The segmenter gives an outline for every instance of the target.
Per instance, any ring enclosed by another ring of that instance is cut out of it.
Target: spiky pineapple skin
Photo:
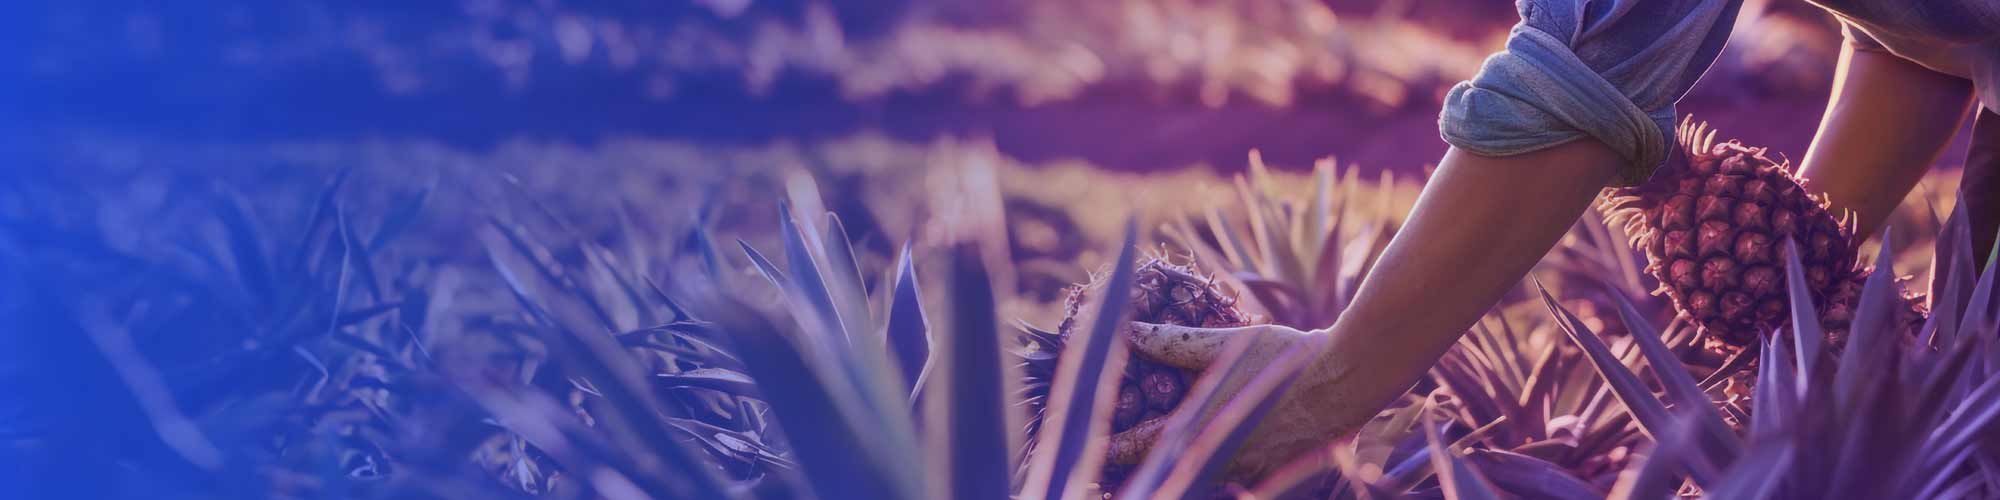
[[[1163,256],[1147,258],[1136,267],[1131,291],[1132,321],[1197,327],[1225,327],[1249,324],[1252,316],[1237,306],[1235,295],[1199,273],[1192,263],[1178,264]],[[1113,432],[1119,432],[1170,412],[1179,404],[1194,379],[1195,372],[1158,363],[1136,355],[1130,357],[1120,381],[1119,399],[1114,407]],[[1056,331],[1066,341],[1080,325],[1090,294],[1102,286],[1101,280],[1071,288],[1065,300],[1065,316]]]
[[[1748,147],[1735,140],[1715,144],[1706,127],[1689,122],[1682,125],[1679,141],[1688,154],[1684,168],[1672,168],[1642,186],[1610,190],[1604,202],[1607,215],[1622,220],[1634,243],[1648,258],[1647,272],[1662,284],[1656,293],[1666,294],[1677,308],[1725,350],[1738,351],[1789,320],[1783,268],[1783,244],[1787,237],[1798,241],[1807,284],[1816,303],[1823,305],[1822,321],[1829,331],[1844,331],[1866,273],[1856,269],[1858,243],[1849,220],[1834,217],[1826,200],[1809,190],[1788,164],[1771,160],[1765,148]]]
[[[1181,263],[1162,254],[1144,259],[1136,265],[1131,293],[1131,321],[1187,326],[1214,327],[1243,326],[1264,320],[1239,306],[1236,292],[1201,274],[1190,258]],[[1085,320],[1091,298],[1103,288],[1105,275],[1094,276],[1091,282],[1071,287],[1066,293],[1064,318],[1053,333],[1026,328],[1022,339],[1033,347],[1019,351],[1024,379],[1021,403],[1028,408],[1029,453],[1033,453],[1034,437],[1040,431],[1047,395],[1063,348]],[[1199,373],[1151,361],[1136,353],[1128,359],[1113,406],[1112,427],[1113,433],[1127,431],[1145,422],[1164,417],[1180,404]],[[1120,484],[1127,468],[1108,464],[1101,479],[1107,485]]]

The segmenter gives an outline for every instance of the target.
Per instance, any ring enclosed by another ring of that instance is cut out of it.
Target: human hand
[[[1344,377],[1331,348],[1332,338],[1324,331],[1301,331],[1281,325],[1256,325],[1227,328],[1204,328],[1134,322],[1125,333],[1135,355],[1178,368],[1204,371],[1207,378],[1211,369],[1229,369],[1235,372],[1222,375],[1211,404],[1203,405],[1191,398],[1167,417],[1146,422],[1111,437],[1106,459],[1112,463],[1137,464],[1159,440],[1168,422],[1189,417],[1201,423],[1216,415],[1226,403],[1237,398],[1263,370],[1281,370],[1277,373],[1293,372],[1287,389],[1237,450],[1226,472],[1233,478],[1258,478],[1302,454],[1324,446],[1357,430],[1376,413],[1376,408],[1345,402],[1334,382]],[[1232,358],[1227,366],[1216,365],[1218,358]],[[1242,352],[1227,354],[1233,347]],[[1200,426],[1186,432],[1201,432]]]

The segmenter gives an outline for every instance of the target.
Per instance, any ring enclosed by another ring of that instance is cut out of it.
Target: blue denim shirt
[[[1487,156],[1509,156],[1536,151],[1588,137],[1602,142],[1625,159],[1614,184],[1631,185],[1645,181],[1670,156],[1675,104],[1704,73],[1721,50],[1743,0],[1517,0],[1522,20],[1512,30],[1505,50],[1488,58],[1473,79],[1458,84],[1448,93],[1440,117],[1440,134],[1457,149]]]
[[[1714,60],[1728,36],[1742,0],[1516,0],[1523,20],[1512,30],[1507,49],[1488,58],[1477,75],[1450,90],[1440,114],[1440,135],[1457,149],[1488,156],[1508,156],[1540,150],[1587,137],[1601,141],[1626,159],[1613,185],[1633,185],[1645,181],[1670,156],[1675,105]],[[1938,71],[1974,81],[1984,107],[2000,110],[2000,0],[1810,0],[1841,18],[1854,45],[1861,50],[1884,50]]]
[[[1911,61],[1937,72],[1957,76],[1974,82],[1980,102],[1988,110],[2000,112],[2000,1],[1988,0],[1915,1],[1907,0],[1819,0],[1814,3],[1831,12],[1841,20],[1848,45],[1856,49],[1889,53]]]

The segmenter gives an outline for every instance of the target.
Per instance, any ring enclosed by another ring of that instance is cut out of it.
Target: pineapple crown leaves
[[[906,242],[896,264],[893,278],[882,281],[893,285],[878,288],[875,301],[882,308],[871,307],[870,293],[863,282],[859,262],[844,226],[837,214],[826,212],[823,233],[809,219],[798,217],[793,207],[820,207],[819,196],[809,177],[795,176],[788,184],[791,202],[780,204],[780,235],[789,272],[780,270],[754,248],[739,240],[739,245],[765,279],[782,291],[788,308],[807,333],[806,344],[832,368],[854,371],[854,379],[900,378],[902,390],[893,392],[878,390],[876,383],[858,386],[880,412],[908,412],[895,409],[919,391],[930,343],[928,317],[922,309],[910,247]],[[831,362],[856,356],[859,365]]]
[[[802,381],[824,385],[825,395],[805,399],[824,402],[841,412],[817,415],[841,415],[836,420],[851,426],[844,431],[882,436],[882,444],[857,449],[880,470],[892,470],[919,443],[918,428],[912,418],[912,402],[931,373],[932,346],[928,315],[923,311],[913,263],[907,249],[898,261],[894,283],[879,294],[887,309],[878,328],[850,245],[837,216],[828,213],[825,236],[809,238],[804,225],[796,222],[787,203],[779,226],[790,271],[781,270],[747,243],[738,243],[761,274],[781,291],[798,330],[785,337],[815,375],[802,380],[789,373],[772,378],[753,375],[756,379]],[[801,462],[808,471],[807,481],[838,491],[903,497],[923,491],[919,480],[874,472],[883,481],[872,485],[851,483],[846,479],[815,476],[814,463],[821,463],[819,470],[840,471],[851,469],[851,464],[828,464],[823,461],[854,461],[851,450],[844,458],[800,450]],[[781,424],[808,418],[802,415],[785,418],[789,412],[778,412]],[[817,408],[818,404],[799,404],[793,408]]]
[[[1311,180],[1312,189],[1302,205],[1279,192],[1260,156],[1252,152],[1249,177],[1237,176],[1233,182],[1242,224],[1218,206],[1167,226],[1167,235],[1192,252],[1199,261],[1211,263],[1226,271],[1224,280],[1242,284],[1232,287],[1249,293],[1245,304],[1253,310],[1267,311],[1274,322],[1303,329],[1325,326],[1345,307],[1369,268],[1399,224],[1386,216],[1393,201],[1394,175],[1384,172],[1377,196],[1384,209],[1374,210],[1350,205],[1359,195],[1358,169],[1351,168],[1339,175],[1331,158],[1317,162]]]

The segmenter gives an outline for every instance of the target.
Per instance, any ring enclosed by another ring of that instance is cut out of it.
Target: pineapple
[[[1186,264],[1178,264],[1163,254],[1140,261],[1136,268],[1132,290],[1132,321],[1186,326],[1217,327],[1244,326],[1260,320],[1258,316],[1240,307],[1233,291],[1202,275],[1190,258]],[[1112,416],[1112,432],[1122,432],[1165,416],[1179,404],[1199,374],[1134,356],[1126,365]],[[1019,353],[1024,379],[1024,403],[1030,407],[1027,436],[1038,436],[1043,413],[1043,405],[1056,370],[1058,354],[1077,327],[1090,296],[1105,285],[1103,276],[1095,276],[1091,282],[1070,288],[1065,299],[1065,316],[1054,333],[1024,326],[1023,339],[1034,346]]]
[[[1623,224],[1635,247],[1643,249],[1649,261],[1646,271],[1661,283],[1655,293],[1668,295],[1677,310],[1705,332],[1709,351],[1730,356],[1758,343],[1760,334],[1772,331],[1789,320],[1779,248],[1787,236],[1800,242],[1810,296],[1825,306],[1819,315],[1833,341],[1838,343],[1853,316],[1854,304],[1870,271],[1856,267],[1859,240],[1854,233],[1851,213],[1836,218],[1825,198],[1810,191],[1788,165],[1768,158],[1766,148],[1748,147],[1735,140],[1715,144],[1714,131],[1689,119],[1678,128],[1679,141],[1689,155],[1684,167],[1663,172],[1642,186],[1609,189],[1602,205],[1608,221]],[[1905,297],[1918,321],[1922,316],[1911,297]]]

